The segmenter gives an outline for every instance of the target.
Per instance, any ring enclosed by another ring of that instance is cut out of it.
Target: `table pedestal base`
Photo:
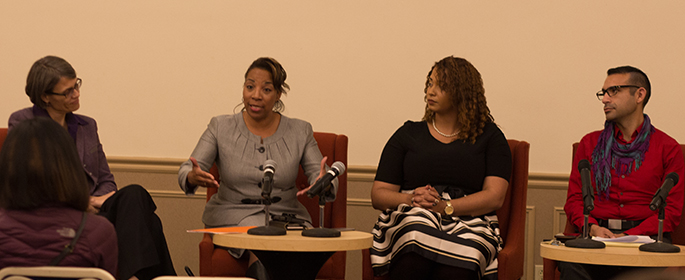
[[[319,271],[324,264],[335,252],[297,252],[273,251],[251,250],[259,259],[264,265],[271,280],[298,280],[315,279]]]

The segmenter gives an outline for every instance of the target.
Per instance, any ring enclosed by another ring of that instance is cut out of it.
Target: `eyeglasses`
[[[80,91],[80,89],[82,85],[82,80],[81,78],[77,78],[76,83],[73,87],[66,90],[62,93],[55,93],[50,91],[46,92],[47,94],[52,95],[56,95],[63,96],[66,98],[72,97],[75,91]]]
[[[618,86],[613,86],[606,89],[603,89],[597,92],[596,95],[599,100],[602,100],[605,94],[606,94],[610,97],[612,97],[616,95],[622,88],[640,88],[640,86],[630,85],[616,85]]]

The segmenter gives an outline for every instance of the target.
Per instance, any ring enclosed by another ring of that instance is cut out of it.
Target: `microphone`
[[[654,211],[662,207],[663,203],[665,206],[666,199],[671,189],[674,185],[678,183],[679,177],[676,172],[670,172],[666,177],[662,186],[658,189],[653,198],[649,206],[650,210]]]
[[[262,180],[262,192],[261,194],[264,199],[269,200],[272,191],[273,181],[273,176],[275,172],[276,167],[276,163],[274,160],[268,159],[270,160],[266,160],[263,166],[264,172],[264,176]]]
[[[581,178],[583,201],[583,208],[584,223],[582,236],[575,239],[566,241],[564,246],[576,248],[587,248],[592,249],[605,248],[606,245],[602,242],[592,239],[589,235],[589,228],[588,224],[590,211],[594,209],[594,193],[591,181],[590,169],[591,165],[587,159],[583,159],[578,163],[578,168],[580,172]]]
[[[269,208],[270,204],[280,201],[279,197],[272,198],[270,197],[273,185],[273,178],[276,168],[276,162],[270,159],[265,161],[263,166],[264,176],[262,180],[262,191],[261,195],[263,199],[259,200],[243,199],[242,203],[249,203],[253,202],[265,205],[264,209],[265,213],[265,225],[263,226],[252,228],[247,231],[248,234],[255,235],[275,236],[276,235],[286,235],[286,231],[284,227],[271,226],[269,222],[270,213],[269,212]]]
[[[333,179],[345,172],[345,166],[341,161],[337,161],[332,164],[331,169],[318,180],[314,184],[307,192],[307,195],[310,199],[314,196],[321,196],[328,190]]]
[[[594,210],[594,191],[592,187],[590,170],[591,166],[587,159],[582,159],[578,165],[578,170],[580,171],[582,188],[582,193],[584,204],[584,212],[588,212]]]

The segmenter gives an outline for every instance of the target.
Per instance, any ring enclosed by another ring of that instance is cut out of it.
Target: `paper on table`
[[[626,236],[614,238],[610,238],[594,237],[591,239],[604,242],[611,242],[632,243],[652,243],[656,241],[652,239],[648,236],[642,235],[626,235]]]
[[[192,233],[201,233],[220,234],[241,233],[246,233],[249,229],[257,227],[255,226],[246,226],[238,227],[240,226],[235,226],[233,227],[227,227],[211,228],[199,229],[191,230],[187,230],[187,232]]]

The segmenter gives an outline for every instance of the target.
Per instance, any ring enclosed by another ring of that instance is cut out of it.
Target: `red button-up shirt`
[[[653,211],[648,208],[655,193],[661,186],[666,175],[675,171],[679,176],[680,180],[671,190],[667,199],[667,205],[665,209],[664,232],[672,232],[679,223],[684,200],[685,162],[681,148],[678,142],[657,128],[651,136],[648,150],[645,154],[644,160],[638,170],[634,170],[628,175],[618,176],[616,170],[612,169],[611,184],[609,188],[609,200],[599,197],[594,180],[594,172],[591,176],[595,197],[594,203],[596,208],[590,213],[589,224],[597,224],[596,218],[601,219],[644,220],[640,225],[623,233],[630,235],[656,235],[658,231],[658,211]],[[583,137],[574,156],[573,165],[570,177],[566,204],[564,208],[568,219],[580,229],[584,223],[582,191],[580,173],[577,168],[579,161],[586,159],[592,163],[592,154],[602,130],[587,134]],[[617,127],[617,142],[626,143]],[[630,139],[636,139],[638,131]]]

